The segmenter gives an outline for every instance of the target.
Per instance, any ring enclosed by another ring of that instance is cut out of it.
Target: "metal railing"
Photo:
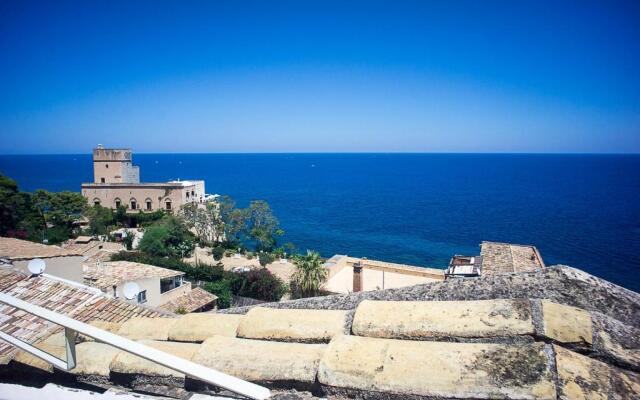
[[[5,341],[63,370],[71,370],[76,366],[75,339],[78,333],[163,366],[208,383],[257,400],[267,399],[270,395],[269,389],[220,372],[193,362],[114,334],[22,300],[0,292],[0,302],[34,315],[61,326],[65,328],[65,344],[67,351],[67,360],[61,360],[41,350],[6,333],[0,331],[0,339]]]

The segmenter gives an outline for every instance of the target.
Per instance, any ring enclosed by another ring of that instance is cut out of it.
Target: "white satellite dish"
[[[38,275],[42,274],[45,270],[46,269],[46,265],[45,261],[39,258],[37,258],[29,261],[27,268],[33,275]]]
[[[140,288],[138,284],[134,282],[127,282],[124,286],[123,291],[125,299],[130,300],[131,300],[137,297],[138,293],[140,292]]]

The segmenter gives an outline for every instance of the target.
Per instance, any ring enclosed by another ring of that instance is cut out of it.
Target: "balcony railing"
[[[65,344],[67,351],[67,360],[62,360],[0,330],[0,339],[1,339],[63,370],[72,370],[76,364],[75,341],[76,335],[79,333],[114,347],[189,376],[253,399],[260,400],[267,399],[270,395],[269,389],[240,379],[203,366],[190,361],[125,338],[36,305],[27,302],[4,293],[0,293],[0,302],[34,315],[61,326],[65,328]]]

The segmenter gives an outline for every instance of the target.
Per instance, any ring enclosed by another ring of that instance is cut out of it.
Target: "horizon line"
[[[339,151],[297,151],[267,152],[256,152],[250,151],[244,152],[238,151],[186,152],[153,152],[135,151],[129,147],[107,147],[115,149],[131,149],[134,155],[173,154],[196,155],[214,154],[221,155],[263,155],[310,154],[338,154],[351,155],[364,154],[413,155],[515,155],[640,155],[640,152],[466,152],[444,151]],[[58,153],[0,153],[0,157],[11,156],[49,156],[53,155],[68,156],[73,156],[92,155],[92,152],[84,153],[71,153],[62,152]]]

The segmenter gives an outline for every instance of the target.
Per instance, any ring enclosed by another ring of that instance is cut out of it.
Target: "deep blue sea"
[[[547,265],[560,263],[577,267],[633,290],[640,291],[640,155],[522,155],[470,154],[134,154],[134,164],[140,165],[142,181],[164,181],[172,179],[205,179],[207,193],[229,194],[243,206],[253,199],[267,199],[287,233],[283,241],[291,241],[303,249],[316,249],[323,255],[344,254],[425,266],[445,267],[452,254],[478,254],[481,240],[502,241],[537,245]],[[80,183],[92,181],[91,155],[0,156],[0,171],[16,180],[23,191],[39,189],[80,191]]]

